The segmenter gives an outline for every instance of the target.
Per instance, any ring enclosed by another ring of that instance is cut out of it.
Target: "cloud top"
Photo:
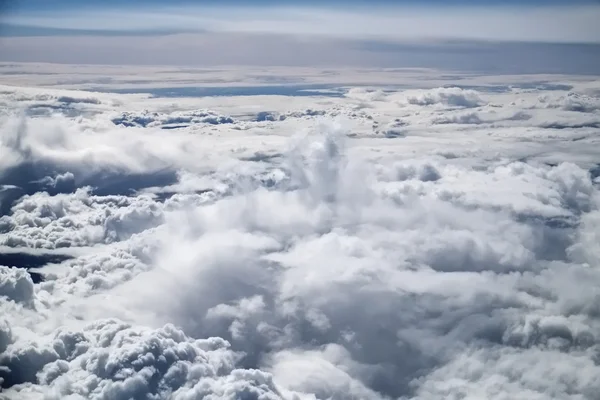
[[[281,96],[172,98],[13,88],[0,95],[10,107],[2,117],[0,180],[4,214],[0,223],[0,277],[0,377],[7,399],[112,398],[192,399],[198,398],[315,400],[357,398],[373,400],[455,398],[592,400],[600,390],[598,363],[600,322],[598,304],[600,195],[597,166],[597,82],[579,77],[554,88],[510,85],[514,77],[479,77],[479,85],[411,88],[388,87],[351,89],[336,97]],[[56,107],[52,113],[28,113],[32,109],[66,104],[77,107]],[[52,260],[40,267],[27,262],[34,258]],[[175,119],[182,127],[167,130]],[[228,123],[210,123],[224,117]]]

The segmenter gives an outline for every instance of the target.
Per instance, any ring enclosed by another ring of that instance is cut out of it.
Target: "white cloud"
[[[550,108],[560,108],[567,111],[586,112],[593,112],[600,109],[600,99],[571,92],[557,98],[553,98],[548,96],[539,96],[539,102],[544,106]]]
[[[39,385],[35,386],[25,383],[16,386],[13,393],[8,393],[9,398],[19,398],[19,393],[38,393],[42,398],[59,399],[67,397],[81,399],[109,398],[124,399],[141,396],[148,397],[183,399],[203,397],[208,395],[234,399],[243,396],[256,396],[256,398],[279,399],[278,391],[269,375],[260,371],[242,370],[234,368],[239,355],[229,349],[226,341],[216,338],[197,340],[187,337],[184,332],[171,325],[154,330],[133,327],[115,320],[93,322],[80,331],[59,330],[49,342],[39,345],[31,344],[29,348],[9,349],[2,355],[3,362],[18,373],[11,378],[32,380],[34,373]]]
[[[329,345],[320,350],[305,351],[297,350],[287,350],[276,354],[269,360],[270,368],[274,371],[274,378],[283,385],[302,393],[310,393],[321,399],[359,398],[364,399],[383,399],[383,396],[366,387],[352,375],[369,374],[371,368],[364,366],[352,361],[350,356],[344,347],[334,345]]]
[[[82,188],[71,194],[59,194],[51,197],[45,192],[23,197],[12,209],[12,215],[0,217],[0,228],[6,233],[0,242],[3,246],[51,249],[78,246],[88,246],[100,243],[110,243],[125,239],[134,234],[159,224],[162,217],[162,208],[147,197],[130,198],[123,196],[91,196],[89,188]]]
[[[451,87],[449,88],[440,88],[424,91],[408,91],[403,93],[404,101],[410,105],[426,106],[439,104],[447,106],[452,106],[456,107],[469,108],[480,106],[484,104],[476,91],[470,90],[466,90],[456,87]]]
[[[33,283],[29,275],[25,270],[16,268],[9,268],[3,267],[0,271],[2,277],[0,280],[0,296],[4,297],[8,300],[25,305],[32,305],[34,294],[34,290]]]
[[[4,118],[2,145],[7,155],[1,180],[21,165],[42,168],[32,188],[47,190],[15,198],[10,213],[0,219],[1,241],[16,251],[39,252],[69,246],[72,259],[38,269],[45,281],[35,284],[24,269],[0,267],[0,372],[8,398],[197,398],[344,399],[527,398],[593,399],[600,388],[596,363],[600,328],[598,300],[600,249],[598,245],[600,192],[589,174],[599,156],[594,136],[570,140],[590,128],[551,129],[540,126],[552,112],[557,123],[585,122],[594,117],[596,109],[548,108],[537,99],[543,94],[559,105],[569,90],[513,92],[508,87],[500,92],[455,88],[368,91],[353,89],[347,97],[289,99],[261,97],[180,100],[180,116],[207,109],[210,115],[232,115],[233,124],[197,124],[170,131],[157,126],[118,127],[111,120],[117,114],[109,101],[81,104],[99,112],[87,117],[34,115],[22,120],[9,115]],[[134,117],[145,109],[162,122],[174,116],[172,100],[109,95]],[[107,194],[80,188],[53,194],[51,182],[67,180],[80,187],[82,175],[92,187],[120,177],[122,185],[105,186]],[[287,117],[257,122],[254,117],[262,110]],[[165,168],[171,173],[162,182],[154,179]],[[523,112],[531,118],[512,118]]]
[[[230,117],[217,115],[213,112],[200,110],[189,112],[177,112],[167,115],[163,115],[156,113],[150,113],[146,111],[139,114],[129,112],[125,112],[114,118],[112,120],[115,125],[122,125],[128,127],[150,127],[159,126],[164,129],[184,127],[190,124],[195,124],[202,123],[214,125],[231,123],[235,122]]]
[[[475,398],[502,399],[507,397],[517,399],[545,399],[549,398],[582,399],[593,398],[600,385],[598,378],[598,366],[590,358],[590,353],[571,354],[552,349],[539,349],[534,347],[527,350],[505,348],[501,350],[477,349],[463,355],[435,372],[421,383],[417,397],[421,399],[433,399],[441,397],[453,399],[458,398]],[[572,368],[582,372],[572,375]]]

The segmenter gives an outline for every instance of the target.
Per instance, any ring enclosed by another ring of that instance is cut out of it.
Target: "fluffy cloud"
[[[532,348],[526,351],[508,348],[494,351],[483,349],[474,350],[462,356],[435,372],[422,382],[418,394],[418,398],[431,399],[443,397],[451,399],[484,397],[490,399],[512,398],[517,399],[544,399],[551,398],[582,399],[593,398],[600,385],[598,378],[598,364],[594,363],[590,354],[569,354],[557,350]],[[574,375],[571,369],[576,369],[582,372]]]
[[[1,277],[0,282],[0,296],[4,297],[6,300],[25,305],[32,305],[34,294],[34,290],[33,283],[27,272],[23,269],[2,267],[0,270]]]
[[[118,116],[113,118],[112,121],[115,125],[120,125],[128,127],[151,127],[158,126],[164,129],[170,129],[186,127],[192,124],[197,124],[202,123],[214,125],[225,124],[230,124],[234,122],[231,117],[219,115],[207,110],[202,110],[187,112],[175,112],[167,115],[154,112],[148,112],[147,110],[141,113],[124,112]]]
[[[575,244],[564,228],[553,228],[550,220],[558,214],[570,217],[595,207],[593,197],[597,195],[584,171],[569,163],[554,168],[529,166],[519,163],[481,172],[481,183],[467,170],[416,163],[395,165],[396,174],[372,187],[364,183],[356,189],[357,166],[340,156],[340,139],[334,135],[310,141],[300,151],[306,163],[291,180],[294,191],[250,190],[173,218],[166,245],[157,258],[160,268],[125,285],[117,294],[129,307],[145,309],[148,320],[158,324],[170,319],[199,337],[217,335],[229,339],[234,348],[249,354],[243,361],[252,367],[261,365],[296,391],[316,394],[319,398],[340,397],[353,393],[360,397],[416,395],[414,379],[483,344],[507,352],[514,346],[550,345],[567,335],[589,347],[595,346],[598,321],[578,312],[572,320],[561,318],[564,307],[582,307],[592,299],[582,292],[569,299],[555,297],[569,286],[600,278],[593,272],[569,263],[564,253]],[[474,198],[466,203],[446,193],[460,181],[470,182]],[[510,197],[484,195],[491,180]],[[522,322],[542,327],[542,334],[526,327],[530,340],[517,333]],[[177,290],[177,298],[154,300],[157,293],[172,293]],[[582,388],[593,391],[594,381],[583,381]],[[539,397],[552,393],[538,386]],[[569,329],[553,327],[552,318]],[[578,351],[576,343],[561,350]],[[535,201],[528,192],[536,186]]]
[[[576,93],[570,92],[565,95],[554,98],[546,96],[539,96],[539,102],[544,106],[550,108],[560,108],[567,111],[583,112],[585,113],[600,110],[600,99]]]
[[[162,217],[161,207],[148,197],[141,196],[134,198],[123,196],[92,196],[89,188],[82,188],[71,194],[59,194],[51,196],[44,192],[23,197],[12,209],[12,215],[0,217],[0,229],[5,233],[0,241],[2,245],[13,247],[40,248],[51,249],[76,246],[87,246],[99,243],[110,243],[125,239],[134,234],[159,224]]]
[[[409,91],[402,93],[403,101],[411,105],[425,106],[438,105],[454,107],[471,108],[486,104],[475,90],[467,90],[456,87],[449,87],[447,88],[438,88],[429,90],[413,91]]]
[[[512,93],[484,93],[456,88],[387,92],[351,91],[350,95],[290,109],[285,105],[263,104],[242,115],[213,103],[214,115],[232,115],[234,124],[214,125],[208,123],[167,132],[159,128],[174,114],[160,101],[146,114],[126,114],[159,116],[144,127],[118,127],[112,121],[114,110],[89,118],[35,116],[25,120],[25,127],[12,117],[5,119],[3,180],[23,165],[40,170],[30,188],[42,190],[16,198],[0,221],[2,245],[23,251],[67,249],[72,259],[38,269],[44,280],[35,285],[24,269],[0,267],[0,373],[7,398],[181,398],[337,399],[536,398],[593,399],[600,389],[597,357],[600,346],[598,309],[600,192],[590,173],[599,154],[592,137],[573,141],[580,128],[548,129],[536,126],[551,111],[537,104],[538,92],[522,94],[532,107],[517,103]],[[559,120],[594,117],[595,111],[552,109]],[[272,109],[273,118],[256,119],[256,109]],[[98,190],[108,177],[120,183]],[[165,180],[147,179],[167,169]]]
[[[71,398],[80,399],[95,399],[162,398],[185,399],[213,396],[231,399],[243,397],[267,399],[281,398],[270,375],[261,371],[236,369],[235,365],[240,356],[229,349],[229,343],[219,338],[195,340],[188,337],[179,329],[170,325],[154,330],[133,327],[115,320],[96,321],[79,331],[60,330],[46,343],[15,349],[10,347],[1,357],[3,363],[11,368],[14,390],[24,396],[38,393],[46,398],[53,399]],[[35,386],[27,383],[35,379],[40,384]],[[9,392],[9,398],[19,398],[17,393],[14,397]]]

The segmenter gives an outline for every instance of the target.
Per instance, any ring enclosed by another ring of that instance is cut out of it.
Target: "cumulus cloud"
[[[92,196],[89,188],[82,188],[71,194],[59,194],[51,197],[45,191],[21,198],[13,208],[11,215],[0,217],[0,228],[5,234],[0,242],[3,246],[52,249],[75,246],[88,246],[100,243],[109,243],[127,238],[133,234],[158,224],[162,216],[162,208],[147,197],[142,196],[134,198],[123,196]]]
[[[478,113],[465,113],[457,115],[450,116],[436,117],[433,121],[433,123],[438,124],[452,124],[450,123],[457,124],[482,124],[483,122]]]
[[[231,117],[219,115],[207,110],[202,112],[202,110],[187,112],[176,112],[166,115],[155,112],[148,112],[147,110],[141,113],[125,112],[118,116],[111,119],[115,125],[120,125],[128,127],[151,127],[158,126],[164,129],[169,129],[186,127],[192,124],[204,123],[213,125],[224,124],[229,124],[234,122]]]
[[[67,172],[57,174],[56,176],[47,176],[38,182],[48,187],[49,188],[61,191],[65,191],[74,187],[75,177],[73,173],[67,171]]]
[[[600,388],[597,360],[600,326],[598,315],[600,194],[589,160],[599,155],[589,138],[572,142],[573,128],[554,130],[535,126],[549,110],[536,103],[540,93],[522,94],[534,107],[518,104],[513,93],[492,93],[456,88],[383,92],[374,97],[360,90],[315,105],[310,97],[302,107],[272,104],[253,105],[251,115],[268,108],[273,118],[237,117],[234,106],[219,105],[210,116],[232,115],[233,124],[202,123],[170,131],[160,129],[174,115],[163,102],[148,103],[156,108],[140,114],[132,105],[129,117],[152,116],[152,122],[131,127],[115,126],[113,109],[92,118],[62,116],[8,117],[4,122],[2,144],[8,156],[2,167],[4,181],[24,165],[38,172],[31,191],[14,198],[0,222],[1,244],[16,251],[67,251],[71,258],[36,269],[43,279],[35,285],[25,268],[0,267],[0,376],[7,398],[181,398],[337,399],[536,398],[594,399]],[[556,109],[559,118],[592,118],[595,111]],[[93,188],[108,176],[121,181],[102,192]],[[167,169],[169,179],[138,181]]]
[[[557,97],[541,96],[539,98],[539,103],[548,108],[560,108],[567,111],[584,112],[593,112],[600,109],[600,99],[576,93],[570,92],[565,95]]]
[[[0,274],[2,274],[2,278],[0,280],[0,295],[10,301],[17,303],[28,305],[32,304],[34,296],[34,290],[33,283],[27,272],[23,269],[2,267],[0,270]]]
[[[386,98],[386,94],[383,90],[379,89],[350,88],[344,96],[351,98],[365,101],[367,103],[373,101],[384,101]]]
[[[402,101],[411,105],[425,106],[438,105],[453,107],[470,108],[481,106],[485,103],[477,92],[473,90],[464,89],[456,87],[450,87],[446,88],[440,88],[428,90],[414,91],[407,91],[402,94]]]
[[[379,190],[362,185],[362,190],[347,185],[358,176],[356,167],[341,155],[340,138],[334,135],[310,141],[300,151],[307,163],[301,169],[297,189],[285,193],[260,189],[234,196],[176,217],[166,245],[157,259],[159,268],[125,285],[117,295],[133,308],[144,308],[149,322],[173,321],[198,337],[217,335],[229,339],[233,347],[247,354],[243,361],[248,366],[266,368],[295,391],[317,394],[319,398],[355,396],[370,398],[416,394],[413,380],[451,361],[462,352],[485,344],[506,352],[517,340],[514,331],[523,318],[537,318],[538,309],[562,307],[551,294],[537,292],[537,286],[560,291],[560,281],[582,284],[576,276],[585,270],[575,264],[562,273],[554,270],[566,259],[565,250],[574,243],[558,227],[548,232],[545,222],[555,216],[546,203],[555,204],[554,212],[570,215],[590,210],[595,192],[585,172],[568,163],[556,168],[533,167],[523,174],[526,164],[516,164],[481,173],[487,183],[502,176],[515,180],[503,206],[500,196],[487,196],[469,204],[447,194],[443,181],[463,180],[473,186],[477,179],[453,176],[458,170],[427,165],[396,165],[396,177],[387,175]],[[589,335],[599,323],[582,315],[581,340],[594,340]],[[536,204],[526,204],[530,187],[547,186],[537,194]],[[178,290],[178,298],[153,301],[157,293],[171,293]],[[563,336],[560,329],[549,327],[544,340]],[[521,178],[537,176],[537,183],[515,185]],[[592,380],[581,384],[590,392],[595,386]],[[548,252],[549,246],[562,246],[562,251]],[[582,293],[576,303],[582,305],[586,296]],[[539,397],[552,393],[539,388]]]
[[[38,347],[33,344],[28,348],[8,349],[0,358],[11,370],[16,390],[28,394],[38,393],[46,398],[59,399],[67,397],[76,398],[107,398],[124,399],[142,397],[185,399],[212,396],[231,399],[243,397],[269,399],[281,398],[271,376],[261,371],[236,369],[235,365],[240,356],[231,350],[227,342],[218,338],[195,340],[188,337],[179,329],[170,324],[155,330],[134,327],[115,320],[96,321],[79,331],[62,330],[55,332],[52,339]],[[37,380],[40,385],[32,386],[29,382]]]

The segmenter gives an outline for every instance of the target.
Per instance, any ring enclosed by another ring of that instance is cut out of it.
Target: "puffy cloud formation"
[[[21,304],[31,305],[34,297],[34,288],[33,283],[29,275],[25,270],[16,268],[1,268],[0,273],[2,277],[0,280],[0,295],[6,299],[6,300]]]
[[[237,369],[235,365],[240,356],[229,349],[229,344],[224,340],[216,338],[194,340],[186,336],[184,332],[169,324],[154,330],[134,327],[115,320],[102,320],[91,324],[78,331],[62,330],[55,332],[52,339],[39,348],[35,346],[18,348],[9,347],[1,357],[2,361],[11,371],[10,378],[14,380],[15,388],[25,396],[39,394],[49,399],[74,398],[79,399],[102,399],[157,398],[190,399],[212,397],[233,399],[246,398],[277,399],[281,397],[270,375],[262,371]],[[40,384],[33,386],[30,382],[35,379]]]
[[[12,215],[0,217],[0,230],[5,233],[0,240],[1,245],[13,247],[40,248],[52,249],[76,246],[86,246],[98,243],[109,243],[121,240],[155,225],[162,217],[162,208],[148,197],[140,196],[135,198],[124,196],[92,196],[89,188],[82,188],[71,194],[59,194],[52,196],[45,192],[41,192],[21,198],[20,202],[12,208]]]
[[[113,123],[115,109],[74,117],[62,112],[57,115],[4,116],[0,146],[8,157],[0,162],[0,183],[20,194],[10,197],[0,222],[0,253],[67,254],[70,258],[35,269],[43,280],[35,284],[24,265],[0,266],[0,377],[6,399],[60,399],[348,399],[594,399],[600,391],[600,302],[600,193],[596,172],[599,153],[593,126],[573,127],[596,118],[597,109],[549,108],[538,101],[542,95],[560,103],[571,88],[550,93],[537,89],[517,94],[453,88],[402,91],[353,89],[344,97],[280,101],[250,106],[235,98],[181,100],[182,111],[170,111],[166,100],[110,97],[131,107],[122,115],[159,117],[133,128]],[[214,125],[208,122],[169,131],[161,130],[174,114],[190,116],[201,108],[212,116],[231,115],[232,123]],[[565,128],[543,127],[550,117]],[[140,100],[150,111],[139,113]]]
[[[549,108],[560,108],[567,111],[584,112],[592,112],[600,110],[600,99],[576,93],[570,92],[565,95],[557,98],[550,98],[547,96],[540,96],[539,101],[540,103]]]
[[[484,103],[476,91],[463,89],[456,87],[450,87],[446,88],[439,88],[428,90],[414,91],[405,93],[403,101],[409,104],[421,106],[440,105],[467,108],[473,108],[484,104]]]
[[[123,112],[118,116],[113,118],[112,122],[117,125],[122,125],[126,127],[151,127],[158,126],[164,129],[169,129],[186,127],[192,124],[197,124],[202,123],[214,125],[223,124],[230,124],[234,122],[232,118],[227,116],[218,115],[213,112],[200,110],[188,112],[174,112],[170,114],[162,114],[145,110],[141,113]]]

